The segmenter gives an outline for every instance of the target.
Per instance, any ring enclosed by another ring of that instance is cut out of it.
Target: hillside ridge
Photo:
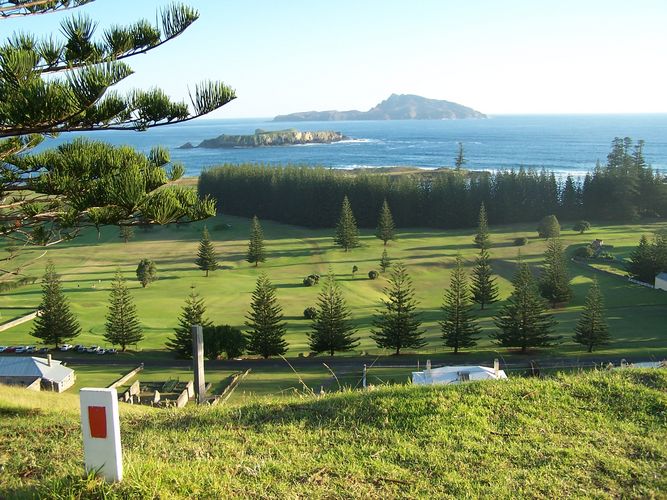
[[[475,118],[480,119],[486,118],[486,115],[469,107],[456,103],[444,100],[431,99],[412,94],[393,94],[366,112],[356,110],[340,111],[335,110],[298,112],[284,115],[279,115],[274,118],[273,122],[302,121],[337,121],[370,120],[450,120]]]

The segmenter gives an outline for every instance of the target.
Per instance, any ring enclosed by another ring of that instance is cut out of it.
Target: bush
[[[369,279],[373,280],[377,279],[378,275],[378,272],[374,270],[370,270],[368,274]]]
[[[514,245],[517,246],[523,246],[527,244],[528,240],[526,237],[519,237],[514,240]]]
[[[312,320],[316,318],[317,316],[317,312],[316,308],[311,306],[306,308],[303,313],[305,319]]]
[[[541,219],[538,225],[537,230],[538,234],[540,238],[556,238],[560,236],[560,225],[555,215],[548,215]]]
[[[591,229],[591,223],[585,220],[580,220],[574,224],[573,229],[574,231],[578,231],[581,234]]]
[[[303,279],[303,285],[307,287],[310,287],[316,284],[316,281],[310,276],[309,276]]]
[[[576,248],[573,255],[577,258],[581,258],[588,259],[593,257],[594,255],[594,251],[589,244],[585,246],[583,246]]]
[[[308,276],[308,277],[312,279],[316,284],[319,283],[320,277],[320,275],[318,274],[312,274]]]
[[[604,260],[608,260],[612,261],[615,260],[615,256],[609,252],[602,252],[597,255],[598,260],[599,259]]]

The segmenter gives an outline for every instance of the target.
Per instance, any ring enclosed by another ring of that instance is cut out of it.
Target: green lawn
[[[370,337],[371,320],[381,298],[386,279],[368,280],[368,270],[377,269],[383,246],[370,231],[362,231],[362,247],[346,253],[333,246],[331,230],[313,230],[267,222],[263,222],[269,260],[257,268],[244,261],[250,224],[246,218],[218,217],[207,222],[223,267],[207,278],[193,265],[202,223],[178,228],[172,227],[156,228],[148,232],[138,231],[136,239],[127,244],[122,243],[115,228],[104,228],[99,239],[93,230],[76,240],[49,248],[47,256],[28,270],[29,275],[38,276],[43,272],[44,259],[52,258],[63,278],[65,290],[84,330],[75,343],[104,345],[102,335],[111,279],[117,267],[128,277],[147,339],[138,346],[143,352],[121,354],[128,359],[167,359],[171,356],[163,352],[165,340],[176,325],[179,312],[192,285],[205,297],[211,321],[242,327],[257,275],[265,271],[277,288],[278,299],[284,308],[291,356],[308,352],[307,335],[310,323],[302,318],[303,308],[315,303],[319,287],[308,288],[301,285],[303,277],[313,272],[324,274],[331,268],[336,274],[351,308],[361,341],[357,353],[381,354]],[[389,257],[405,261],[415,284],[429,344],[421,352],[425,354],[444,353],[438,325],[442,298],[456,254],[460,252],[469,267],[477,252],[471,243],[474,230],[440,231],[413,228],[400,231],[398,241],[388,244]],[[600,274],[598,278],[604,293],[613,343],[597,352],[602,355],[661,357],[667,356],[667,293],[646,289],[629,283],[623,279]],[[492,228],[492,257],[503,299],[507,297],[518,251],[532,266],[540,263],[544,246],[531,224]],[[575,297],[569,306],[555,311],[563,344],[543,355],[586,357],[582,349],[571,341],[572,330],[580,311],[594,271],[571,263],[570,269]],[[637,243],[641,235],[667,228],[666,222],[632,225],[596,226],[584,236],[565,228],[562,234],[565,246],[581,245],[598,237],[613,246],[615,255],[626,256]],[[38,283],[0,294],[0,313],[2,322],[33,310],[40,301],[40,288]],[[494,329],[492,318],[501,302],[479,314],[484,334],[478,346],[471,351],[490,360],[499,354],[487,335]],[[144,290],[135,279],[134,272],[139,260],[145,256],[157,262],[161,279]],[[31,322],[0,333],[0,345],[37,343],[29,334]],[[522,247],[513,247],[513,240],[520,236],[529,237],[529,243]],[[29,251],[26,259],[44,252],[42,248]],[[231,224],[231,230],[215,229],[222,223]],[[353,264],[360,269],[355,277],[351,273]]]

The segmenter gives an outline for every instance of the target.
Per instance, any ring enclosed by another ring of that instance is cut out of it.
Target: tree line
[[[534,221],[551,213],[565,220],[588,219],[619,221],[647,217],[667,215],[667,184],[664,177],[647,165],[643,155],[644,144],[642,140],[635,144],[628,138],[615,138],[605,165],[599,164],[581,180],[570,175],[560,180],[552,171],[523,169],[500,171],[494,173],[447,170],[398,175],[386,175],[375,173],[351,173],[327,168],[290,165],[278,167],[260,164],[227,164],[207,170],[200,175],[198,187],[200,196],[209,196],[218,199],[218,210],[230,215],[253,217],[315,228],[332,227],[336,224],[341,200],[347,195],[360,227],[373,228],[384,200],[392,207],[396,224],[400,227],[458,228],[475,226],[477,210],[482,203],[486,206],[490,223],[499,224]]]

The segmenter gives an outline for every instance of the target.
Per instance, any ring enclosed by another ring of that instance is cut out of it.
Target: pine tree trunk
[[[258,261],[255,261],[255,266],[257,269],[258,265]]]
[[[589,344],[588,349],[588,353],[592,353],[593,345],[594,344]]]

